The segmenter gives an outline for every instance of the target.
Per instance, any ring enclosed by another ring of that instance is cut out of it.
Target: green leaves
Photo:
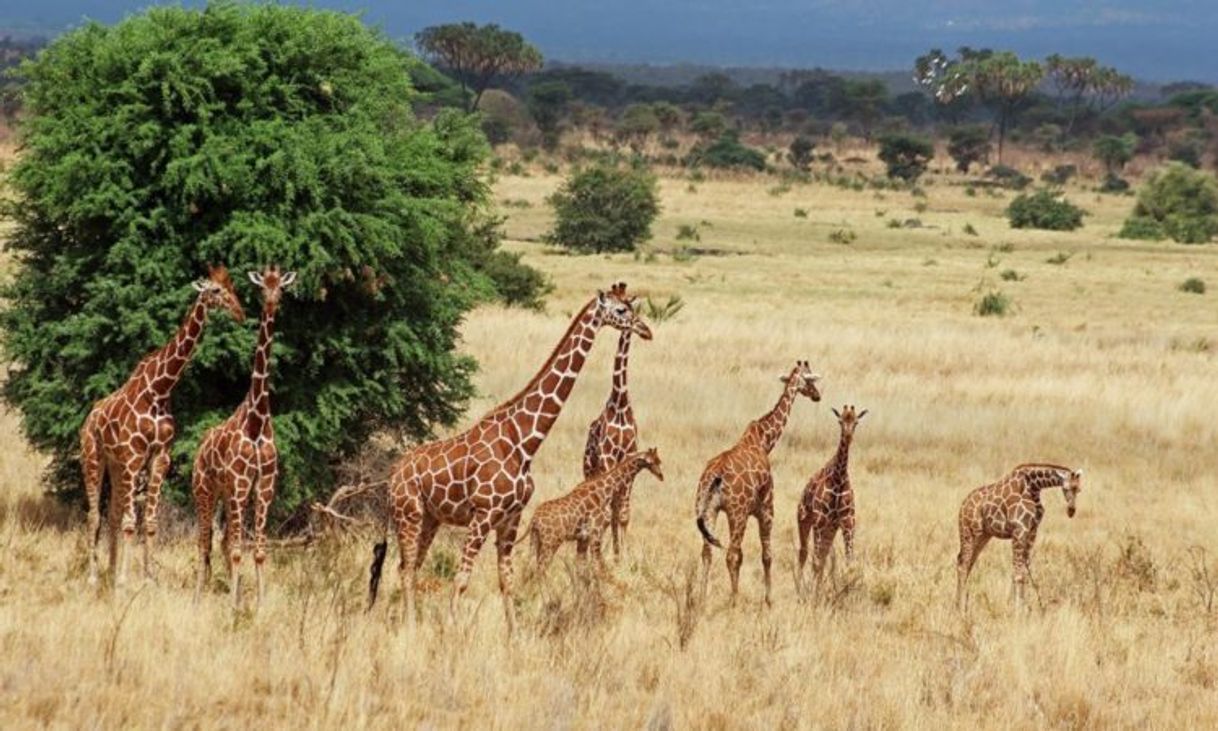
[[[391,426],[417,437],[456,419],[471,391],[472,361],[454,354],[461,316],[478,301],[497,296],[500,276],[519,301],[534,301],[544,281],[517,281],[529,269],[497,253],[499,239],[479,171],[488,149],[472,118],[443,112],[430,124],[413,118],[410,70],[421,65],[350,15],[285,6],[216,2],[201,10],[159,7],[109,28],[92,23],[59,38],[23,70],[27,108],[25,151],[11,172],[14,200],[5,213],[16,225],[8,244],[17,266],[2,294],[9,306],[0,316],[8,358],[14,363],[3,397],[21,412],[29,441],[52,454],[52,487],[73,492],[79,484],[77,431],[94,400],[120,386],[140,358],[170,338],[194,297],[188,284],[213,263],[229,265],[248,313],[255,315],[261,304],[243,272],[272,263],[299,271],[299,282],[283,303],[277,326],[271,381],[283,480],[275,511],[282,515],[330,487],[330,466],[361,445],[371,430]],[[179,429],[168,492],[184,499],[193,449],[205,429],[231,413],[247,390],[256,316],[243,326],[214,314],[173,401]]]

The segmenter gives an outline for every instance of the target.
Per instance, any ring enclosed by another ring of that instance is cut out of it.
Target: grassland
[[[777,189],[771,178],[663,179],[663,213],[652,242],[637,256],[569,257],[535,243],[549,223],[544,199],[560,179],[536,171],[498,180],[512,246],[552,277],[556,288],[545,314],[486,307],[469,317],[463,346],[483,364],[471,417],[517,390],[547,354],[570,316],[595,289],[620,279],[657,301],[679,294],[685,308],[633,349],[630,379],[644,444],[662,451],[667,481],[639,477],[629,556],[614,568],[617,585],[583,591],[569,562],[520,592],[521,632],[505,643],[491,550],[480,558],[462,617],[446,626],[447,582],[461,534],[443,533],[428,564],[422,622],[412,631],[399,621],[397,603],[362,612],[369,540],[355,535],[275,554],[267,603],[256,617],[232,617],[220,586],[198,606],[191,604],[194,549],[185,519],[160,551],[160,583],[118,594],[92,592],[84,583],[83,513],[50,504],[38,492],[39,458],[25,450],[11,414],[0,420],[0,727],[405,726],[523,728],[1218,727],[1218,539],[1217,310],[1212,299],[1176,289],[1189,276],[1218,285],[1218,251],[1211,247],[1132,243],[1112,238],[1133,201],[1072,188],[1069,197],[1091,212],[1084,229],[1073,234],[1011,231],[1000,215],[1007,201],[936,176],[920,198],[905,192],[850,191],[819,184]],[[716,554],[708,602],[689,599],[701,544],[692,519],[693,486],[702,466],[777,398],[777,376],[803,357],[824,375],[824,403],[799,402],[774,457],[777,513],[775,605],[763,607],[755,528],[746,540],[741,602],[730,609],[721,552]],[[954,610],[955,511],[966,491],[1029,459],[1055,461],[1087,469],[1079,514],[1068,521],[1060,497],[1051,494],[1033,561],[1033,608],[1020,614],[1009,603],[1010,554],[1006,544],[992,543],[974,571],[970,615]],[[846,402],[872,409],[856,436],[851,464],[859,508],[859,561],[838,572],[824,602],[798,604],[793,589],[796,502],[806,478],[830,457],[838,434],[829,407]],[[578,480],[584,433],[608,391],[613,336],[605,333],[535,467],[539,501],[561,494]],[[1007,318],[979,317],[972,310],[982,294],[1000,289],[1014,304]],[[681,225],[696,227],[700,240],[676,239]],[[829,240],[841,228],[856,234],[848,245]]]

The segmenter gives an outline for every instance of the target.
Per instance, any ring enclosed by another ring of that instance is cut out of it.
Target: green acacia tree
[[[498,232],[486,210],[487,186],[478,171],[489,153],[473,117],[450,111],[425,124],[413,118],[407,59],[391,43],[350,15],[285,6],[214,3],[201,10],[159,7],[110,27],[92,23],[59,38],[26,67],[24,151],[12,169],[6,216],[14,225],[7,246],[13,261],[0,320],[11,369],[2,396],[18,411],[29,442],[52,455],[51,487],[69,492],[80,487],[77,432],[93,401],[121,385],[141,356],[164,343],[179,324],[193,295],[189,284],[211,262],[229,265],[248,311],[260,306],[244,272],[273,262],[298,271],[298,283],[283,305],[276,332],[273,388],[282,480],[275,507],[280,516],[331,488],[330,467],[382,427],[419,437],[459,416],[470,393],[474,361],[454,353],[461,317],[473,304],[494,294],[497,273],[525,300],[531,287],[510,255],[497,251]],[[191,454],[204,430],[230,413],[245,391],[256,328],[215,317],[173,399],[178,431],[168,495],[186,496]]]
[[[431,60],[451,72],[470,94],[469,111],[476,111],[486,89],[497,79],[518,77],[542,69],[543,55],[519,33],[502,28],[496,24],[477,25],[471,22],[465,22],[426,27],[415,36],[417,47]]]

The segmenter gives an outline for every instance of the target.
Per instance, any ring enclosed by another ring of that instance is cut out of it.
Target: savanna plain
[[[1218,310],[1212,298],[1177,289],[1190,276],[1218,285],[1218,251],[1214,247],[1123,241],[1114,236],[1134,199],[1096,194],[1080,181],[1066,195],[1091,213],[1074,233],[1011,231],[1002,215],[1010,194],[967,191],[951,174],[928,175],[923,198],[904,191],[847,190],[821,183],[779,186],[769,177],[661,178],[662,212],[651,242],[637,255],[567,257],[539,243],[551,219],[545,200],[561,177],[534,168],[526,175],[500,176],[495,185],[510,244],[556,285],[544,312],[487,307],[471,313],[462,346],[480,362],[479,392],[463,426],[525,384],[586,298],[619,279],[659,309],[675,295],[683,305],[675,315],[651,318],[655,340],[633,344],[629,380],[643,447],[659,447],[667,480],[639,476],[626,554],[610,564],[612,582],[588,584],[568,547],[544,579],[518,585],[519,631],[506,640],[492,547],[484,549],[457,620],[445,621],[462,532],[443,530],[422,572],[421,619],[413,629],[402,620],[397,572],[387,571],[385,601],[365,613],[367,568],[376,531],[340,533],[273,553],[267,599],[257,614],[232,614],[221,567],[211,594],[192,604],[196,554],[190,508],[181,507],[158,551],[159,581],[114,592],[85,584],[84,510],[43,496],[40,457],[25,448],[14,414],[0,417],[0,727],[93,727],[844,728],[1218,728],[1218,420]],[[696,590],[701,540],[693,522],[694,487],[704,464],[772,405],[794,360],[807,358],[822,377],[823,402],[798,401],[775,455],[775,603],[764,606],[755,523],[747,533],[739,602],[730,607],[722,552],[716,550],[706,602]],[[1077,516],[1068,520],[1060,492],[1047,493],[1026,612],[1010,603],[1010,545],[992,541],[973,572],[970,612],[955,610],[956,511],[965,493],[1025,461],[1050,461],[1086,470]],[[859,513],[856,562],[839,560],[817,601],[800,602],[794,590],[797,500],[807,479],[832,456],[839,430],[829,408],[849,403],[871,410],[855,436],[850,462]],[[534,466],[538,504],[578,483],[586,429],[607,396],[616,336],[606,330]],[[980,317],[974,307],[994,290],[1009,298],[1006,317]],[[526,575],[532,554],[523,543],[516,551],[517,576]]]

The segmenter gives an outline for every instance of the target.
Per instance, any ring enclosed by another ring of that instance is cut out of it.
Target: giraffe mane
[[[1048,469],[1059,470],[1069,472],[1074,472],[1073,468],[1068,467],[1052,463],[1024,463],[1015,467],[1013,471],[1018,471],[1024,469],[1034,468],[1039,469]]]

